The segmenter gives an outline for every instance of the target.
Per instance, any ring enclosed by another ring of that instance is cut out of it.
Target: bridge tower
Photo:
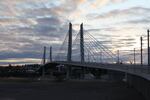
[[[147,31],[147,39],[148,45],[147,49],[148,55],[148,66],[150,66],[150,52],[149,39],[149,33],[150,31],[148,29]]]
[[[80,26],[80,50],[81,62],[84,62],[84,37],[83,26],[83,22]]]
[[[68,44],[68,48],[67,61],[70,62],[72,61],[71,57],[72,59],[72,25],[73,24],[69,23],[69,33]]]
[[[44,66],[46,62],[46,47],[44,46],[43,59],[42,65],[43,63],[42,70],[42,77],[46,76],[45,75],[45,70]]]
[[[46,47],[44,45],[44,49],[42,62],[43,66],[46,62]]]
[[[68,41],[68,50],[67,57],[67,61],[70,62],[72,61],[72,25],[73,24],[69,23],[69,30],[68,34],[69,32]],[[70,79],[71,69],[71,67],[67,66],[67,71],[66,78],[69,79]]]

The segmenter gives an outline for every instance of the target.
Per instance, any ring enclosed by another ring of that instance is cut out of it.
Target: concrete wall
[[[147,80],[141,77],[129,74],[127,74],[127,83],[131,86],[132,86],[136,89],[141,93],[142,93],[146,100],[150,100],[150,81]]]
[[[109,69],[107,73],[109,77],[110,82],[111,81],[123,81],[124,78],[129,85],[130,86],[134,87],[134,88],[142,94],[145,98],[145,100],[150,100],[150,81],[145,79],[144,78],[139,76],[133,75],[127,73],[116,71],[110,70]]]

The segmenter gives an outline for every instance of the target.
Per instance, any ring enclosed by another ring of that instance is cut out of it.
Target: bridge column
[[[67,61],[70,62],[71,62],[72,52],[72,25],[73,24],[69,23],[69,33],[68,44],[68,48]]]
[[[84,79],[85,77],[85,67],[82,67],[81,70],[81,79]]]
[[[83,28],[83,22],[80,26],[80,50],[81,62],[84,62],[84,41]]]
[[[43,59],[42,64],[44,65],[46,62],[46,47],[44,46]]]
[[[43,56],[43,60],[42,64],[43,62],[42,71],[42,77],[46,76],[45,75],[45,70],[44,66],[46,62],[46,47],[44,45],[44,51]]]
[[[150,53],[149,40],[149,33],[150,31],[148,29],[147,31],[147,36],[148,48],[147,47],[148,51],[147,49],[148,55],[148,66],[150,66]]]
[[[69,70],[69,66],[67,66],[66,75],[66,79],[67,79],[71,78],[69,77],[70,71]]]
[[[71,57],[72,59],[72,25],[73,24],[69,23],[69,33],[68,44],[68,48],[67,61],[70,62],[72,61]],[[70,79],[71,69],[71,67],[69,66],[67,66],[66,74],[66,78],[69,79]]]

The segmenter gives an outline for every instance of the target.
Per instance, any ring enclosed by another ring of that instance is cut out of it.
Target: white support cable
[[[90,46],[86,45],[85,46],[85,50],[87,50],[91,55],[94,61],[96,61],[96,59],[93,52],[92,53],[92,48]]]
[[[104,45],[101,44],[100,41],[96,40],[91,34],[90,37],[92,37],[94,40],[95,41],[95,44],[99,45],[106,53],[109,54],[109,56],[111,56],[114,59],[118,58],[115,56],[115,54],[114,54],[107,48]],[[99,44],[101,44],[100,46]],[[115,56],[115,58],[113,56]],[[110,51],[108,52],[108,51]],[[112,53],[110,54],[110,53]],[[99,43],[99,44],[98,43]],[[106,50],[105,49],[106,49]]]
[[[99,46],[98,45],[93,43],[95,42],[93,41],[88,43],[92,45],[89,46],[93,47],[93,45],[96,52],[97,54],[97,52],[101,52],[102,50],[102,48],[95,48]],[[103,52],[107,54],[106,56],[110,55],[106,52]]]
[[[113,53],[105,46],[93,36],[87,31],[88,35],[92,37],[96,42],[97,44],[97,42],[101,44],[100,46],[106,49],[111,53],[113,54],[111,55],[116,55]]]
[[[105,51],[104,53],[105,53],[108,55],[113,59],[115,58],[110,53],[108,53],[108,51],[106,51],[104,48],[100,47],[100,45],[98,45],[96,40],[93,41],[93,43],[95,46],[98,47],[99,49],[103,49],[103,51]],[[91,39],[92,40],[92,39]],[[94,42],[95,41],[95,42]],[[109,58],[109,57],[108,58]]]
[[[93,62],[97,60],[96,59],[91,51],[92,50],[89,50],[86,46],[85,44],[85,51],[87,51],[89,53],[93,60]]]
[[[91,41],[89,43],[85,43],[88,46],[88,48],[90,48],[90,51],[93,51],[93,54],[94,56],[97,56],[93,58],[98,58],[98,56],[97,55],[99,55],[99,54],[97,54],[97,53],[101,52],[103,50],[96,48],[97,46],[95,46],[95,44],[93,45],[93,43],[94,41],[91,42]],[[108,54],[104,54],[105,56],[107,56],[105,59],[113,59],[109,57]],[[88,45],[89,45],[89,46]],[[93,47],[94,46],[94,47]],[[96,54],[97,54],[97,55]]]
[[[55,61],[57,61],[58,59],[62,59],[60,58],[61,52],[66,42],[68,36],[68,33],[66,35],[62,43],[62,45],[60,46],[59,53],[57,53],[57,56],[55,57]],[[59,58],[57,59],[57,58]]]

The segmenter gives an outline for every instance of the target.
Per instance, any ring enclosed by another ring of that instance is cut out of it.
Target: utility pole
[[[118,59],[117,63],[118,62],[119,65],[120,61],[120,57],[119,50],[117,50],[117,55]]]
[[[143,40],[142,36],[140,37],[141,43],[141,65],[143,65]]]
[[[81,56],[80,54],[81,58],[81,62],[84,62],[84,37],[83,33],[84,35],[83,30],[83,22],[80,26],[80,52]]]
[[[135,53],[135,47],[134,50],[134,66],[136,64]]]
[[[50,57],[49,55],[50,58],[50,62],[52,62],[52,47],[50,45]]]
[[[149,39],[149,33],[150,31],[148,29],[147,31],[147,39],[148,45],[147,49],[148,55],[148,66],[150,66],[150,52]]]

